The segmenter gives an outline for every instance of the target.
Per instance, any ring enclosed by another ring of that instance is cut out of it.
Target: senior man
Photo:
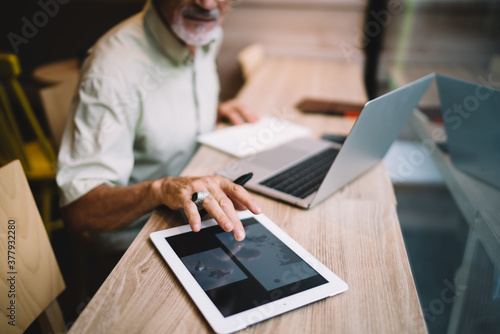
[[[216,69],[215,58],[221,43],[222,33],[220,26],[232,2],[219,0],[152,0],[147,3],[143,11],[113,28],[94,45],[84,63],[76,95],[73,100],[60,151],[57,181],[60,188],[63,219],[71,229],[90,231],[124,231],[126,236],[110,241],[117,233],[97,233],[119,248],[128,245],[145,221],[148,214],[157,206],[165,205],[174,210],[184,209],[193,232],[201,229],[201,220],[191,196],[196,192],[207,191],[211,193],[202,203],[207,212],[211,214],[225,231],[231,231],[237,240],[244,240],[245,231],[234,209],[247,209],[257,214],[261,211],[257,203],[243,188],[220,176],[188,177],[177,177],[197,149],[196,138],[198,134],[213,130],[217,118],[226,118],[237,124],[247,121],[254,122],[257,117],[234,100],[218,104],[219,84]]]

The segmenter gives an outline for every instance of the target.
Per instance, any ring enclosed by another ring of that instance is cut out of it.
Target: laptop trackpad
[[[268,151],[260,152],[251,163],[271,170],[277,170],[303,157],[309,152],[295,147],[285,145],[280,147],[277,149],[272,149]]]

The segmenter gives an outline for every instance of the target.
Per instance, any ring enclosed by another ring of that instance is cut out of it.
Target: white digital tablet
[[[215,332],[220,333],[228,333],[240,330],[250,325],[347,290],[348,285],[315,258],[263,214],[256,215],[247,211],[238,213],[246,231],[246,239],[238,243],[230,232],[224,232],[213,219],[203,221],[201,231],[195,233],[186,225],[151,233],[150,238]]]

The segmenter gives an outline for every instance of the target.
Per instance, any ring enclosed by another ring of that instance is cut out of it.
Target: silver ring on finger
[[[202,191],[198,192],[195,192],[192,196],[192,200],[198,207],[202,207],[202,204],[206,197],[210,196],[211,194],[210,192],[206,191]]]

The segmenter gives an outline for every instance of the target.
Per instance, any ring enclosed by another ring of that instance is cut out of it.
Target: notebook
[[[306,127],[294,123],[284,119],[271,116],[264,116],[256,123],[252,124],[248,123],[241,125],[233,126],[198,136],[198,142],[234,156],[240,158],[248,157],[262,151],[273,148],[297,138],[310,136],[310,130]]]

